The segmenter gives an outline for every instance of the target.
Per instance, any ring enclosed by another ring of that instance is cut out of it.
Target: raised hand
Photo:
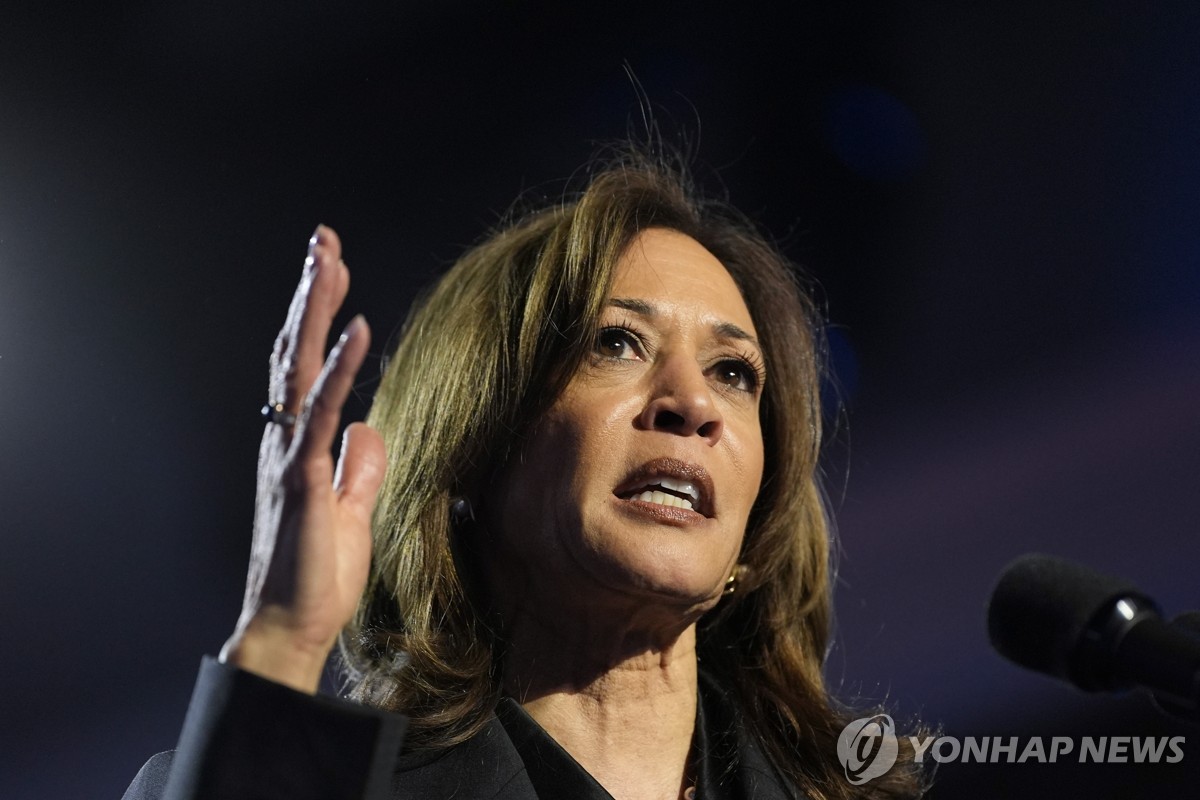
[[[235,631],[222,650],[220,659],[310,694],[316,691],[323,666],[341,628],[350,620],[366,582],[371,558],[370,520],[387,461],[380,434],[360,422],[347,428],[336,470],[331,451],[342,409],[369,346],[369,330],[362,316],[355,316],[327,357],[323,358],[331,323],[349,288],[349,272],[341,257],[341,244],[334,230],[320,225],[312,237],[303,274],[271,356],[269,401],[282,407],[276,422],[268,423],[260,447],[257,496],[252,551],[243,608]],[[294,426],[288,424],[288,414],[295,414]]]

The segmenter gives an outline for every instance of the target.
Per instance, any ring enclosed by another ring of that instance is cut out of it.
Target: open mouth
[[[661,477],[655,482],[636,489],[622,499],[639,500],[689,510],[694,510],[699,501],[700,493],[698,488],[694,484],[665,477]]]
[[[707,517],[712,517],[713,484],[706,471],[701,467],[674,459],[662,458],[647,463],[638,468],[613,493],[622,500],[633,500],[696,512]]]

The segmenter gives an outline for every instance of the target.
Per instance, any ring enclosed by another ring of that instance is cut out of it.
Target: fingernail
[[[316,255],[315,251],[318,246],[323,243],[325,226],[319,224],[308,241],[308,249],[303,271],[306,276],[310,274],[315,270],[316,262]]]
[[[358,314],[348,323],[338,342],[342,344],[359,333],[363,328],[365,324],[365,319],[362,314]]]

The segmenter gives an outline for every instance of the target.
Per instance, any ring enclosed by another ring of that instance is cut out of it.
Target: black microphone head
[[[1132,597],[1150,603],[1132,584],[1091,570],[1075,563],[1047,555],[1032,554],[1019,557],[1004,570],[991,596],[988,611],[989,638],[994,648],[1004,656],[1022,666],[1068,680],[1085,689],[1100,689],[1082,674],[1077,657],[1092,627],[1107,616],[1119,599]]]

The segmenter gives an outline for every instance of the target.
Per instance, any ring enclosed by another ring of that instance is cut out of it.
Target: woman
[[[833,708],[820,676],[829,628],[828,532],[815,472],[820,436],[816,316],[782,258],[748,223],[725,206],[696,199],[680,173],[644,156],[628,156],[595,173],[577,201],[527,216],[497,232],[459,261],[410,317],[365,425],[349,426],[336,472],[330,451],[341,408],[368,347],[368,327],[356,317],[322,366],[323,341],[349,283],[336,234],[320,227],[272,361],[270,421],[262,444],[256,532],[243,614],[220,659],[197,692],[173,770],[177,791],[217,796],[292,779],[291,793],[322,780],[337,796],[574,797],[912,797],[920,790],[908,762],[866,785],[850,785],[836,757],[836,739],[849,718]],[[389,752],[396,718],[302,702],[277,684],[311,695],[339,633],[356,700],[407,717],[408,731],[394,774]],[[325,713],[358,717],[340,729]],[[326,739],[358,738],[331,749]]]

